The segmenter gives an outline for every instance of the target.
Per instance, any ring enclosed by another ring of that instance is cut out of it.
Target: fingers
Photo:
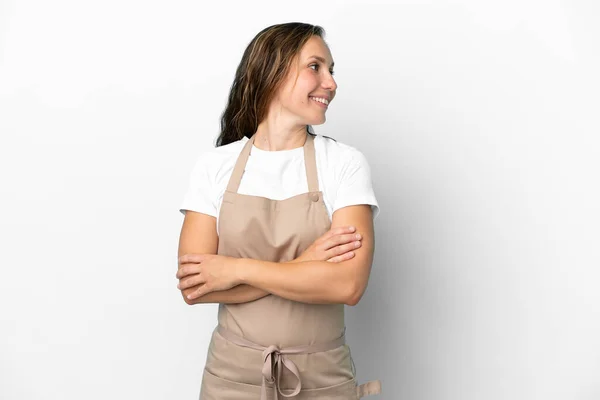
[[[354,255],[353,250],[357,249],[357,248],[361,247],[362,243],[361,241],[356,241],[342,245],[339,245],[332,248],[327,251],[326,254],[328,261],[333,258],[340,260],[338,257],[348,253],[352,253],[352,255],[348,258],[352,258]],[[336,261],[334,262],[340,262]]]
[[[178,262],[179,264],[192,263],[201,263],[206,258],[205,255],[201,254],[185,254],[178,258]]]
[[[183,290],[205,283],[205,280],[202,274],[197,274],[185,278],[180,280],[177,286],[178,290]]]
[[[352,226],[346,226],[342,227],[339,227],[333,228],[326,232],[320,239],[321,241],[325,241],[330,238],[337,235],[345,234],[349,234],[355,232],[356,227]]]
[[[360,246],[361,248],[362,242],[360,241],[356,241],[342,245],[337,246],[331,250],[336,251],[335,255],[339,255],[359,248]]]
[[[211,292],[207,285],[201,285],[199,288],[186,296],[189,300],[193,300],[201,297]]]
[[[187,264],[182,266],[178,269],[178,270],[176,274],[176,279],[181,279],[189,275],[201,273],[202,264]]]
[[[333,262],[335,263],[345,261],[350,259],[354,257],[355,255],[355,253],[351,251],[341,255],[333,257],[327,260],[329,262]]]
[[[359,241],[362,240],[362,235],[358,234],[341,234],[343,235],[338,235],[331,238],[324,243],[324,250],[327,250],[336,246],[337,246],[355,241]]]

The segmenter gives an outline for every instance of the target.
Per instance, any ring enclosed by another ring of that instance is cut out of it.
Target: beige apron
[[[254,301],[240,304],[219,304],[218,324],[212,335],[202,380],[200,400],[271,400],[290,398],[294,400],[316,399],[325,400],[356,400],[368,394],[380,393],[380,381],[373,381],[357,386],[354,366],[349,347],[345,342],[344,304],[311,304],[292,301],[273,294]],[[248,158],[254,142],[254,135],[245,145],[238,158],[224,195],[219,217],[219,233],[218,254],[231,257],[283,262],[295,259],[319,237],[329,230],[331,224],[318,183],[313,136],[309,134],[303,146],[309,192],[280,201],[237,193]]]

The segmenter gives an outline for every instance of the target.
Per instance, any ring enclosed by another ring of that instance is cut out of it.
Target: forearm
[[[237,304],[253,301],[269,295],[269,293],[258,288],[245,284],[240,284],[227,290],[210,292],[198,298],[189,300],[187,299],[187,295],[195,291],[199,286],[199,285],[182,290],[182,293],[187,304],[212,303]]]
[[[239,259],[237,269],[238,277],[240,282],[284,298],[300,302],[322,304],[348,304],[355,291],[354,284],[355,280],[353,274],[352,269],[342,263],[334,263],[323,261],[312,261],[289,263],[280,263],[249,259]]]

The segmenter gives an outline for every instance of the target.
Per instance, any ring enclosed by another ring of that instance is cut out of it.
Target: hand
[[[332,228],[312,244],[297,258],[290,262],[317,261],[339,262],[354,258],[354,250],[360,247],[362,238],[361,234],[355,234],[355,228],[351,226]]]
[[[179,258],[179,267],[176,276],[179,280],[178,289],[183,290],[192,287],[200,285],[198,289],[188,295],[187,298],[191,300],[201,297],[210,292],[216,291],[227,290],[241,283],[237,277],[236,270],[236,258],[210,254],[185,254]]]

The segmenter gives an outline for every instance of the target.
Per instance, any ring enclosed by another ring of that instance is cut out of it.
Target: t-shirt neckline
[[[263,150],[255,146],[254,142],[251,150],[251,154],[257,154],[265,156],[270,156],[274,157],[281,156],[289,156],[298,154],[303,152],[304,145],[296,148],[284,150],[268,151],[270,150]],[[244,143],[245,143],[250,139],[246,137]]]

